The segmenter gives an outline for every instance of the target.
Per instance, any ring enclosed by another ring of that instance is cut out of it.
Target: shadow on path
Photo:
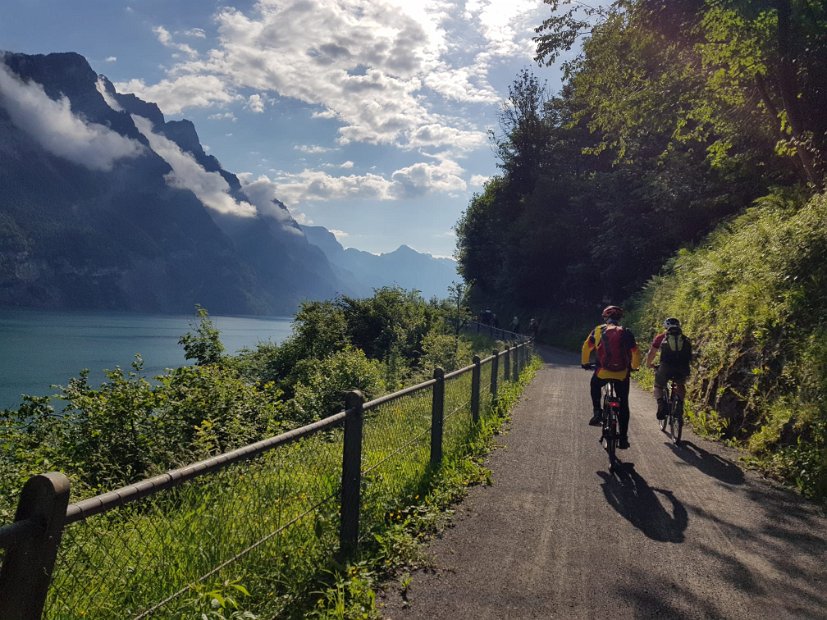
[[[744,473],[738,465],[720,456],[710,453],[688,440],[684,440],[679,447],[670,442],[667,444],[674,454],[703,473],[728,485],[743,485],[745,478]]]
[[[662,542],[680,543],[684,541],[684,533],[688,524],[688,514],[682,503],[676,499],[672,491],[650,487],[646,481],[635,469],[633,463],[619,463],[616,467],[616,477],[604,472],[597,472],[603,481],[601,487],[607,502],[620,514],[649,538]],[[671,515],[661,502],[659,495],[666,498],[671,509]]]

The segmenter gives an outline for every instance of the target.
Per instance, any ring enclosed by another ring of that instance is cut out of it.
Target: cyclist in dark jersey
[[[663,398],[664,388],[671,379],[675,381],[678,396],[683,399],[685,395],[685,382],[690,373],[690,365],[692,354],[691,342],[682,332],[678,318],[670,317],[663,322],[665,331],[657,335],[652,342],[646,357],[646,363],[651,368],[655,367],[654,360],[660,352],[660,362],[655,375],[655,382],[653,393],[657,403],[657,410],[656,417],[660,420],[665,417],[668,405]]]

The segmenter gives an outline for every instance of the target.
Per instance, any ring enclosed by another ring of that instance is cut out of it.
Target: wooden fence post
[[[363,410],[364,396],[360,391],[355,390],[347,393],[345,400],[346,417],[345,421],[343,450],[340,519],[340,555],[346,556],[355,551],[358,543],[360,508],[362,433],[363,429]]]
[[[479,422],[480,416],[480,391],[481,369],[481,361],[478,355],[473,355],[473,362],[474,366],[472,372],[471,399],[471,411],[472,421],[475,425]]]
[[[62,534],[70,492],[70,482],[64,474],[53,472],[30,477],[22,489],[14,522],[32,520],[37,526],[35,533],[24,540],[11,546],[3,559],[0,575],[0,618],[7,620],[25,620],[41,618]]]
[[[520,361],[519,363],[520,355],[520,346],[516,345],[513,350],[514,361],[512,370],[513,374],[513,381],[516,382],[519,380],[520,366]]]
[[[436,381],[433,387],[431,432],[431,444],[430,465],[432,469],[436,469],[441,464],[443,452],[442,440],[443,436],[444,406],[444,370],[438,367],[434,369],[433,377]]]
[[[511,381],[511,347],[507,346],[504,352],[504,381]]]
[[[492,406],[496,405],[497,399],[499,364],[499,351],[495,348],[492,352],[493,358],[492,362],[491,381],[490,389],[492,401]]]

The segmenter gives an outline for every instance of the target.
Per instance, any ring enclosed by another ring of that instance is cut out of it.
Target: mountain
[[[328,229],[318,226],[301,226],[309,242],[319,247],[333,265],[339,279],[360,294],[369,294],[373,289],[390,285],[397,285],[407,289],[417,289],[427,298],[434,297],[445,298],[452,283],[460,280],[454,260],[443,258],[436,258],[428,254],[420,253],[405,245],[392,252],[378,255],[352,248],[345,249]]]
[[[119,94],[105,77],[97,75],[82,56],[72,53],[33,55],[7,53],[0,57],[0,305],[64,309],[114,309],[154,312],[191,312],[197,302],[215,313],[263,314],[292,313],[303,299],[328,298],[349,288],[338,278],[323,252],[306,238],[283,204],[269,196],[251,196],[235,175],[223,169],[216,157],[206,154],[190,121],[166,121],[157,106],[129,94]]]

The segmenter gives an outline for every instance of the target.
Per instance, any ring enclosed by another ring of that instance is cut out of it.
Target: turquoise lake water
[[[103,370],[118,366],[128,370],[136,354],[140,354],[144,362],[143,375],[149,378],[162,373],[164,369],[188,364],[178,341],[195,321],[194,315],[180,316],[93,312],[58,312],[0,309],[0,408],[16,408],[20,403],[20,394],[47,395],[54,393],[50,385],[64,385],[84,368],[90,369],[90,380],[95,386],[104,378]],[[220,331],[225,350],[230,353],[268,341],[279,343],[291,334],[292,317],[245,317],[211,316],[212,321]]]

